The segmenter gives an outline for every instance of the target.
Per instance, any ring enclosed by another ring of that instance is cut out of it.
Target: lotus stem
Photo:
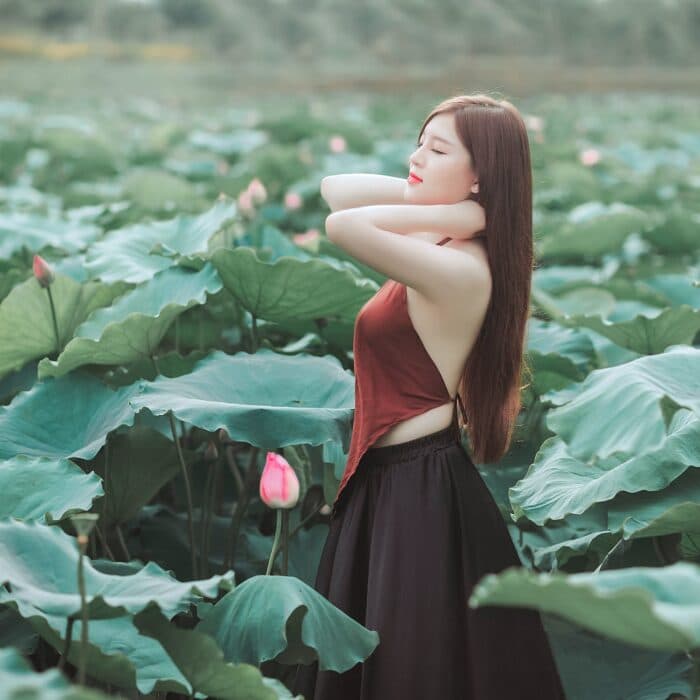
[[[78,569],[78,582],[81,604],[81,644],[79,658],[79,685],[85,686],[85,672],[88,638],[88,612],[85,592],[84,569],[84,564],[83,560],[88,541],[88,536],[81,533],[78,537],[79,552]]]
[[[224,573],[230,568],[234,560],[238,534],[242,521],[250,499],[250,489],[258,481],[257,464],[257,458],[260,448],[253,447],[251,457],[242,490],[239,494],[238,500],[234,506],[232,513],[232,518],[226,545],[226,556],[224,562]]]
[[[285,554],[284,566],[285,576],[287,571],[287,563],[286,556],[289,543],[303,526],[307,522],[317,514],[324,505],[322,502],[318,507],[297,524],[287,537],[283,537],[283,540],[280,545],[277,555],[279,555],[279,551],[283,551]]]
[[[282,530],[282,508],[276,508],[276,527],[272,549],[268,562],[266,573],[265,575],[270,575],[274,560],[278,550],[278,547]]]
[[[288,566],[289,536],[289,509],[284,509],[282,515],[282,534],[283,552],[282,575],[286,576],[288,571]]]
[[[188,529],[190,546],[192,573],[193,578],[198,578],[197,563],[193,522],[193,511],[191,490],[187,467],[181,449],[179,441],[175,422],[172,410],[167,411],[171,432],[184,481],[186,494],[188,519]],[[151,358],[157,375],[161,374],[160,373],[156,356],[152,354]]]
[[[99,538],[102,544],[103,549],[107,556],[113,561],[115,561],[115,557],[109,546],[105,536],[102,532],[99,526],[96,525],[96,531]]]
[[[220,492],[221,472],[221,457],[213,464],[214,476],[209,502],[208,515],[206,526],[205,559],[206,567],[205,576],[209,576],[209,570],[208,566],[211,541],[211,533],[212,521],[219,511],[218,496]]]
[[[594,571],[594,573],[597,573],[604,568],[610,558],[616,553],[618,549],[622,549],[627,546],[627,541],[622,537],[611,549],[606,555],[599,565]]]
[[[115,525],[115,531],[117,535],[118,540],[122,549],[123,555],[125,557],[125,561],[130,561],[131,557],[129,552],[127,546],[126,542],[119,524]]]
[[[208,473],[202,498],[202,508],[200,548],[200,573],[202,577],[208,576],[209,539],[214,498],[216,491],[217,479],[219,463],[219,457],[209,465]]]
[[[61,351],[60,337],[57,323],[56,312],[51,290],[51,286],[47,286],[46,289],[48,295],[50,306],[53,325],[55,339],[56,353],[58,357]]]
[[[251,326],[250,333],[250,346],[251,344],[250,352],[255,353],[258,348],[259,344],[258,332],[257,327],[257,318],[255,314],[252,314]]]
[[[58,663],[58,669],[62,671],[70,649],[72,637],[72,630],[74,622],[74,618],[72,616],[68,616],[66,623],[65,638],[63,651]]]

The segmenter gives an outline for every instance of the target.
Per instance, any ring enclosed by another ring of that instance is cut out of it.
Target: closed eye
[[[435,149],[430,149],[434,152],[440,154],[446,154],[443,152],[439,151]],[[417,144],[418,148],[419,147],[423,145],[420,143]]]

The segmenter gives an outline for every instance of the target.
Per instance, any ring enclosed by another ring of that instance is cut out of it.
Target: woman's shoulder
[[[471,264],[475,264],[475,268],[483,275],[484,279],[490,281],[491,275],[485,236],[477,236],[477,237],[465,239],[453,239],[447,242],[445,246],[453,249],[465,255],[469,258]]]

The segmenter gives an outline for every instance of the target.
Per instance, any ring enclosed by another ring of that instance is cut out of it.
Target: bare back
[[[487,274],[489,289],[477,299],[464,295],[446,294],[437,305],[411,287],[406,288],[408,314],[416,332],[443,378],[446,386],[454,398],[467,359],[479,333],[490,298],[490,274]],[[448,427],[451,422],[454,400],[394,425],[372,445],[378,447],[396,444],[417,438]],[[470,254],[478,259],[488,273],[489,265],[484,241],[480,238],[470,239],[452,239],[443,246],[454,249],[454,255]],[[410,235],[434,244],[444,237],[428,232],[422,232]]]

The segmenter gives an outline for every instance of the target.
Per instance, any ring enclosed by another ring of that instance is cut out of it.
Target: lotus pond
[[[145,99],[112,100],[70,111],[36,100],[4,98],[0,103],[0,680],[6,698],[33,688],[34,697],[289,698],[295,664],[319,661],[323,667],[343,672],[368,657],[381,640],[314,592],[313,581],[349,443],[353,414],[352,338],[355,315],[385,280],[346,254],[323,235],[327,210],[318,190],[322,176],[346,171],[404,176],[418,125],[434,99],[416,100],[407,111],[390,100],[314,101],[276,110],[237,105],[183,110]],[[526,359],[533,370],[512,448],[499,464],[477,465],[506,521],[525,567],[483,577],[469,605],[523,605],[540,610],[570,699],[696,697],[700,680],[700,115],[697,99],[615,96],[547,96],[518,103],[527,120],[533,157],[536,252]],[[260,499],[260,478],[271,453],[281,456],[299,481],[298,503],[282,513]]]

